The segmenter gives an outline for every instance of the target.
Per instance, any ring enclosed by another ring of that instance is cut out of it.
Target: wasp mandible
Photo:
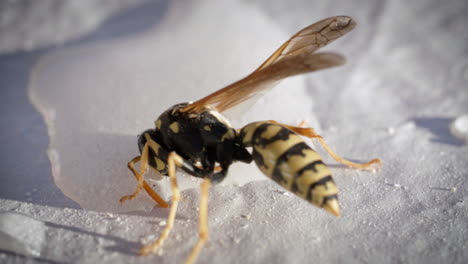
[[[199,240],[188,257],[187,263],[194,262],[208,239],[207,207],[208,203],[208,191],[212,183],[219,183],[225,178],[232,163],[237,162],[251,163],[253,159],[259,169],[267,176],[285,188],[313,204],[326,210],[336,216],[340,215],[338,200],[338,190],[332,178],[331,173],[318,154],[306,144],[301,136],[317,139],[324,148],[336,161],[355,168],[367,168],[374,164],[380,164],[380,159],[374,159],[366,163],[355,163],[344,159],[334,153],[321,137],[311,128],[281,124],[271,120],[251,123],[240,129],[235,129],[221,113],[260,93],[272,88],[278,81],[287,77],[328,68],[344,64],[345,59],[342,55],[331,52],[314,52],[352,30],[356,24],[353,19],[347,16],[336,16],[322,20],[303,29],[289,39],[252,73],[246,77],[193,103],[182,103],[174,105],[160,115],[155,122],[155,128],[144,131],[138,138],[138,146],[141,154],[130,161],[127,165],[139,182],[134,193],[121,198],[121,202],[134,198],[143,188],[161,207],[170,207],[144,180],[143,175],[149,167],[170,178],[172,192],[171,205],[166,226],[158,240],[142,248],[139,253],[145,255],[156,252],[167,238],[173,226],[180,195],[176,179],[176,167],[193,176],[202,178],[199,217]],[[135,169],[136,162],[141,162],[139,171]],[[253,152],[247,151],[250,146]]]

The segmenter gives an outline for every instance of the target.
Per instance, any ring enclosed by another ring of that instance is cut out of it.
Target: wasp
[[[221,182],[227,175],[230,165],[235,162],[255,163],[264,174],[291,192],[336,216],[341,215],[338,200],[338,189],[331,176],[331,172],[317,152],[306,144],[303,137],[316,139],[335,160],[351,167],[364,169],[376,164],[380,165],[380,159],[374,159],[366,163],[355,163],[342,158],[333,152],[320,135],[311,128],[282,124],[272,120],[254,122],[236,130],[221,113],[271,88],[279,81],[290,76],[311,72],[344,64],[345,59],[342,55],[331,52],[314,52],[352,30],[356,24],[354,20],[347,16],[335,16],[324,19],[301,30],[290,38],[250,75],[195,102],[176,104],[161,114],[155,121],[155,127],[145,131],[137,138],[140,155],[129,161],[128,166],[138,181],[138,185],[134,193],[120,198],[121,202],[132,199],[143,189],[162,207],[170,207],[148,184],[143,177],[147,169],[151,168],[162,174],[170,177],[172,195],[171,204],[166,226],[157,240],[141,249],[138,254],[146,255],[156,252],[167,238],[173,226],[180,195],[176,178],[176,169],[178,168],[193,176],[202,178],[199,214],[199,237],[187,260],[187,264],[194,262],[208,239],[208,192],[211,185]],[[139,171],[134,167],[139,161],[140,165]]]

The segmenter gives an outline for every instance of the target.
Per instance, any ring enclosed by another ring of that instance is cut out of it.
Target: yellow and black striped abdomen
[[[337,196],[338,190],[331,176],[331,172],[323,162],[319,154],[307,145],[301,137],[289,129],[280,125],[267,122],[257,122],[244,127],[241,132],[241,136],[243,136],[243,142],[253,147],[253,151],[252,155],[257,165],[263,173],[285,188],[315,205],[323,208],[335,215],[339,215],[339,208]]]

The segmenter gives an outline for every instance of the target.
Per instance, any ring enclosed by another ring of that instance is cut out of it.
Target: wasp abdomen
[[[253,151],[252,155],[257,165],[264,174],[285,188],[315,205],[323,208],[335,215],[339,215],[339,209],[337,196],[338,190],[331,176],[331,172],[323,162],[319,154],[307,145],[302,138],[291,130],[281,125],[267,122],[257,122],[245,126],[241,131],[240,135],[244,144],[253,147]]]

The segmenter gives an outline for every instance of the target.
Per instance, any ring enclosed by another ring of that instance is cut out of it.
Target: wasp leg
[[[318,136],[314,136],[319,142],[322,146],[329,154],[331,156],[338,162],[348,166],[351,167],[362,169],[366,169],[370,167],[374,164],[381,166],[381,160],[377,158],[365,163],[356,163],[345,159],[341,157],[331,150],[331,149],[320,135],[316,135]]]
[[[144,149],[143,147],[142,155],[134,158],[128,164],[129,169],[132,171],[137,179],[138,183],[137,188],[131,195],[128,195],[121,197],[120,201],[121,203],[127,200],[130,200],[136,197],[139,193],[143,187],[143,185],[144,179],[142,175],[145,173],[148,167],[148,158],[147,160],[148,152],[148,144],[145,144]],[[140,172],[137,172],[134,168],[134,164],[139,161],[140,161]]]
[[[148,154],[148,147],[146,144],[142,152],[142,156],[138,156],[133,159],[128,163],[128,167],[132,172],[136,178],[138,182],[137,188],[133,194],[124,196],[120,198],[120,202],[122,203],[127,200],[130,200],[134,198],[138,195],[143,187],[148,194],[148,195],[162,207],[167,208],[168,204],[151,188],[149,184],[145,181],[143,176],[148,167],[148,162],[147,158]],[[141,165],[140,166],[140,173],[135,169],[134,164],[140,161]]]
[[[186,264],[193,263],[195,262],[201,250],[205,244],[208,240],[209,236],[208,225],[208,195],[209,189],[211,185],[211,182],[209,178],[205,178],[201,186],[200,208],[199,209],[199,238],[196,245],[195,245],[186,261]]]
[[[146,180],[143,179],[143,187],[149,196],[157,203],[162,207],[164,208],[168,208],[169,206],[165,200],[160,197],[146,181]],[[128,164],[129,169],[134,173],[135,177],[137,173],[133,165],[141,159],[141,156],[139,156],[135,158]]]
[[[180,198],[180,192],[177,185],[176,172],[176,166],[180,168],[183,164],[183,159],[178,155],[174,152],[171,152],[168,157],[168,168],[171,185],[172,193],[172,202],[167,220],[167,224],[165,228],[161,234],[158,240],[144,247],[139,251],[139,255],[147,255],[156,252],[162,245],[167,238],[173,226],[178,205]]]
[[[347,160],[341,157],[334,152],[326,143],[322,136],[316,133],[314,129],[312,128],[299,127],[282,124],[273,120],[269,120],[269,122],[283,126],[293,131],[298,134],[309,138],[313,138],[317,139],[322,146],[328,153],[328,154],[338,162],[353,168],[366,169],[370,168],[374,164],[381,165],[381,160],[377,158],[365,163],[358,163]],[[299,124],[301,126],[305,124],[305,120]]]

